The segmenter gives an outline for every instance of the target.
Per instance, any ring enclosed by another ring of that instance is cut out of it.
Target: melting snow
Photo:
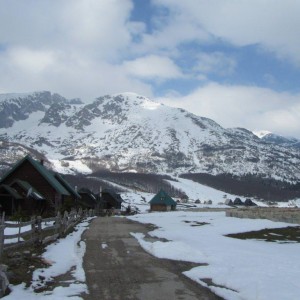
[[[225,212],[186,212],[179,211],[168,213],[155,213],[133,216],[128,218],[144,223],[152,223],[160,228],[149,233],[152,236],[167,239],[168,242],[157,241],[153,242],[146,241],[142,233],[132,233],[138,240],[143,248],[148,252],[158,257],[207,264],[207,266],[199,266],[183,273],[202,285],[207,286],[205,279],[212,278],[214,285],[208,286],[212,291],[228,300],[237,299],[283,300],[298,299],[300,286],[299,277],[300,264],[299,255],[300,243],[283,244],[254,240],[242,240],[226,237],[225,234],[243,232],[268,228],[274,228],[290,226],[290,224],[260,220],[241,219],[225,217]],[[204,222],[209,224],[200,226],[191,226],[190,222]]]

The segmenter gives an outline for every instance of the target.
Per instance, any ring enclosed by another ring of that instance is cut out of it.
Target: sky
[[[184,108],[198,115],[213,119],[224,127],[244,127],[250,130],[266,130],[288,136],[300,137],[300,0],[288,0],[153,0],[0,0],[0,93],[23,92],[46,90],[58,93],[68,98],[79,97],[88,102],[99,96],[124,92],[135,92],[168,105]]]

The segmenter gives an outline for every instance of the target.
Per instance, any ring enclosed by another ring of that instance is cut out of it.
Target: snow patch
[[[226,217],[224,212],[188,212],[176,211],[178,212],[142,214],[129,217],[129,219],[146,224],[150,223],[155,225],[159,228],[150,232],[151,236],[169,240],[165,242],[150,242],[145,239],[143,234],[139,233],[132,234],[146,251],[157,257],[208,264],[197,267],[183,273],[204,286],[208,285],[203,280],[211,277],[215,286],[208,286],[216,294],[229,300],[236,299],[245,299],[280,300],[299,299],[299,271],[300,267],[299,252],[299,243],[287,243],[283,244],[258,240],[242,240],[223,236],[227,234],[259,230],[266,228],[279,228],[293,225],[286,223],[255,219],[242,219]],[[206,225],[193,226],[197,221]]]

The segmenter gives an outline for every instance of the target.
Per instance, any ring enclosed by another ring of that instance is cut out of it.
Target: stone
[[[0,265],[0,297],[3,297],[5,294],[8,288],[9,283],[6,272],[7,272],[7,266],[5,265]]]

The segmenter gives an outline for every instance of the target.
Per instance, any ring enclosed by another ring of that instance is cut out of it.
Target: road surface
[[[140,232],[145,234],[151,230],[150,225],[146,225],[131,221],[125,218],[111,217],[98,217],[93,220],[89,228],[83,235],[83,239],[86,243],[86,252],[84,257],[83,266],[85,271],[89,294],[82,297],[87,300],[125,300],[129,299],[156,300],[169,300],[180,299],[184,300],[203,299],[221,299],[205,288],[184,276],[182,272],[190,269],[195,265],[190,263],[159,259],[149,254],[142,249],[136,239],[131,236],[129,232]]]

